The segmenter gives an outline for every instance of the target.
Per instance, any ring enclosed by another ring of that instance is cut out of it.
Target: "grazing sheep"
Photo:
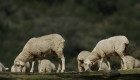
[[[44,59],[45,60],[41,60],[41,62],[38,66],[39,73],[40,72],[52,72],[56,70],[55,66],[50,60]]]
[[[84,64],[83,64],[85,59],[87,58],[90,53],[89,51],[81,51],[78,56],[77,58],[78,64],[78,68],[79,72],[82,72],[82,68],[84,68]]]
[[[0,71],[5,71],[9,70],[9,68],[5,68],[5,67],[0,61]]]
[[[32,66],[30,72],[33,72],[34,69],[35,59],[38,59],[39,61],[39,65],[40,63],[40,59],[41,57],[52,56],[57,56],[55,57],[59,58],[59,64],[57,72],[64,72],[65,68],[65,58],[63,54],[63,49],[65,44],[65,40],[63,39],[61,35],[57,34],[49,34],[51,35],[46,35],[41,37],[35,38],[31,38],[25,45],[22,51],[16,58],[14,61],[14,66],[17,67],[23,67],[21,66],[25,65],[26,62],[32,61]]]
[[[14,66],[14,64],[11,68],[11,72],[30,72],[30,63],[28,62],[26,62],[25,66],[22,67],[22,69]],[[17,68],[17,69],[16,70],[16,68]],[[20,71],[20,69],[21,69],[21,70]]]
[[[134,58],[135,57],[129,56],[125,56],[126,61],[127,69],[139,69],[140,67],[140,61],[139,60]],[[123,69],[123,64],[121,60],[121,69]]]
[[[84,65],[87,71],[88,69],[89,71],[91,64],[93,64],[98,60],[100,59],[100,64],[102,64],[104,58],[107,58],[107,62],[109,69],[110,70],[111,70],[110,63],[110,58],[111,56],[115,56],[115,55],[120,57],[123,62],[124,68],[123,68],[124,70],[127,69],[126,65],[126,61],[124,55],[124,54],[126,51],[127,47],[129,43],[128,39],[124,36],[115,36],[113,37],[99,41],[91,53],[84,62]],[[100,65],[99,70],[101,70],[102,65]]]
[[[81,51],[78,56],[77,58],[78,64],[78,68],[79,72],[82,72],[82,70],[84,67],[84,62],[86,59],[90,54],[90,52],[88,51]],[[93,70],[97,70],[98,67],[99,69],[99,64],[100,66],[99,61],[100,60],[96,61],[96,62],[93,66],[92,64],[90,68]],[[109,69],[106,63],[103,62],[101,65],[103,66],[101,68],[104,70],[109,70]]]

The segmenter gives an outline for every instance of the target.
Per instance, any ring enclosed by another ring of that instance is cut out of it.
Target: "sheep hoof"
[[[124,70],[128,70],[126,69],[121,69]]]
[[[29,71],[32,73],[33,73],[33,71]]]
[[[99,69],[98,71],[103,71],[103,69]]]

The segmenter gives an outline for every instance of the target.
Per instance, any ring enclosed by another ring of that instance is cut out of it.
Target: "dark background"
[[[98,41],[113,36],[120,35],[124,35],[129,39],[130,43],[127,55],[131,55],[138,59],[140,59],[140,0],[0,0],[0,60],[5,66],[10,68],[12,65],[15,58],[21,51],[28,40],[33,37],[37,37],[54,33],[57,33],[62,35],[66,41],[66,45],[64,50],[64,54],[66,59],[66,71],[75,70],[77,71],[77,55],[78,55],[80,51],[85,50],[92,51],[93,47],[94,48]],[[120,67],[120,59],[115,57],[111,58],[111,61],[112,59],[111,65],[113,69],[119,69]],[[58,62],[57,59],[54,58],[56,57],[49,57],[57,66]]]

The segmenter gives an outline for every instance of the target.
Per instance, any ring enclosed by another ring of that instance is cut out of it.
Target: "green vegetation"
[[[64,37],[66,41],[66,45],[64,50],[64,54],[66,58],[66,71],[77,71],[77,63],[76,58],[79,52],[83,50],[85,50],[92,51],[92,50],[99,40],[113,36],[118,35],[123,35],[127,36],[130,41],[130,45],[127,54],[134,56],[136,58],[140,59],[140,36],[139,38],[140,32],[140,1],[138,0],[106,0],[53,0],[0,0],[0,61],[6,65],[4,66],[11,67],[15,58],[20,52],[28,40],[33,37],[37,37],[48,34],[56,33],[60,34]],[[112,59],[113,63],[110,65],[114,68],[112,69],[116,69],[120,68],[120,66],[119,57],[114,60]],[[54,57],[53,59],[49,58],[55,63],[57,63],[57,61]]]

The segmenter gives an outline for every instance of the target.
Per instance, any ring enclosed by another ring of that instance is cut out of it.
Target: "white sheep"
[[[126,61],[124,56],[124,52],[126,52],[127,47],[129,43],[128,39],[124,36],[115,36],[113,37],[99,41],[91,53],[87,58],[84,63],[84,65],[86,69],[87,70],[91,69],[89,68],[91,64],[93,64],[98,60],[100,59],[100,64],[102,64],[104,58],[107,58],[107,62],[109,69],[110,70],[111,70],[110,63],[110,58],[111,56],[115,56],[115,55],[120,57],[123,62],[124,68],[123,68],[124,70],[127,69],[126,65]],[[102,65],[100,65],[99,70],[101,70]]]
[[[26,62],[31,61],[32,61],[32,66],[30,72],[33,72],[34,69],[35,59],[38,59],[39,61],[39,65],[40,63],[40,59],[41,57],[52,56],[57,56],[55,57],[59,58],[59,64],[57,72],[64,72],[65,68],[65,58],[63,54],[63,49],[65,44],[65,40],[63,39],[61,35],[57,34],[49,34],[51,35],[46,35],[41,37],[35,38],[31,38],[25,45],[22,51],[16,58],[14,61],[14,66],[17,67],[25,65]]]
[[[135,57],[129,56],[125,56],[126,61],[127,69],[139,69],[140,67],[140,61],[139,60],[134,58]],[[121,62],[121,69],[125,68],[123,66],[122,60]]]
[[[98,60],[95,62],[96,63],[91,66],[91,70],[98,70],[100,66],[100,60]],[[109,69],[109,68],[105,62],[102,62],[101,66],[101,70],[103,70],[108,71]]]
[[[22,68],[16,67],[13,65],[11,68],[11,72],[30,72],[30,63],[28,62],[26,62],[25,66],[22,66]],[[16,68],[17,68],[17,69],[16,70]],[[21,69],[21,70],[20,71],[20,69]]]
[[[5,71],[9,70],[9,68],[5,68],[5,67],[0,61],[0,71]]]
[[[40,72],[52,72],[56,70],[55,66],[50,60],[44,59],[45,60],[41,60],[41,62],[38,66],[39,73]]]
[[[90,52],[88,51],[81,51],[78,56],[77,58],[78,64],[78,68],[79,72],[82,72],[83,67],[85,70],[84,66],[84,62],[86,59],[90,54]],[[96,63],[92,65],[92,63],[90,68],[93,70],[97,70],[98,67],[99,69],[100,63],[99,65],[99,61],[100,60],[96,61]],[[103,62],[101,65],[103,66],[101,67],[103,71],[104,70],[109,70],[109,69],[106,63]]]
[[[84,68],[84,64],[83,64],[85,59],[89,56],[90,52],[88,51],[81,51],[78,56],[77,58],[78,64],[78,68],[79,72],[82,72],[82,68]]]

